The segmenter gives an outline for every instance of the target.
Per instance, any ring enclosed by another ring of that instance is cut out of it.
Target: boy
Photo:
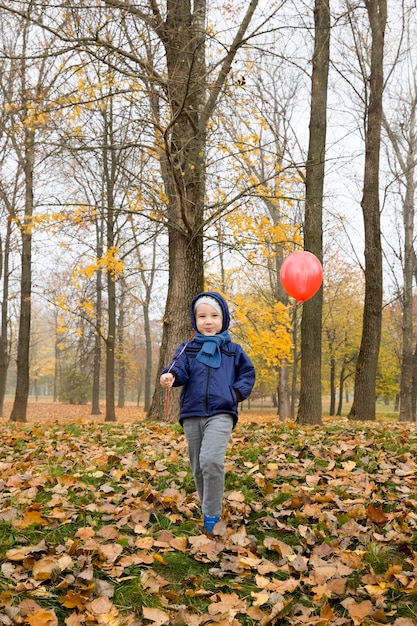
[[[222,513],[222,505],[224,490],[224,457],[231,433],[238,420],[238,403],[250,396],[255,380],[254,366],[239,344],[232,342],[228,332],[230,317],[228,306],[223,297],[217,292],[203,292],[194,297],[191,303],[190,314],[192,326],[196,332],[190,341],[179,346],[170,365],[163,369],[160,379],[161,387],[182,386],[180,401],[180,421],[187,439],[190,464],[202,509],[205,531],[211,534]]]

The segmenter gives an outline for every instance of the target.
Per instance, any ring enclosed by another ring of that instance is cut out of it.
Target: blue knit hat
[[[195,309],[197,304],[207,303],[211,306],[221,315],[222,321],[221,333],[229,328],[230,320],[230,315],[227,303],[219,293],[215,292],[202,292],[194,297],[192,300],[190,310],[190,317],[192,326],[196,331],[196,326]]]

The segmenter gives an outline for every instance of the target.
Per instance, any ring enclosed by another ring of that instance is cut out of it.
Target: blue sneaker
[[[205,514],[204,519],[204,528],[208,533],[212,533],[215,525],[220,520],[220,516],[206,516]]]

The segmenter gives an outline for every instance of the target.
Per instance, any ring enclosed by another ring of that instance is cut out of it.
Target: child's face
[[[221,332],[222,324],[222,319],[218,312],[213,307],[205,303],[197,305],[195,314],[197,331],[204,335],[214,335]]]

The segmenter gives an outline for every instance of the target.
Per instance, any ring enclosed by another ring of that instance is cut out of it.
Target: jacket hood
[[[229,309],[227,303],[223,297],[219,293],[215,292],[208,291],[197,294],[192,300],[190,308],[190,316],[191,324],[194,330],[196,330],[196,320],[194,311],[194,307],[196,302],[200,297],[204,296],[208,296],[215,299],[219,305],[222,311],[223,319],[222,327],[221,332],[223,332],[229,328],[230,320],[230,316]]]

